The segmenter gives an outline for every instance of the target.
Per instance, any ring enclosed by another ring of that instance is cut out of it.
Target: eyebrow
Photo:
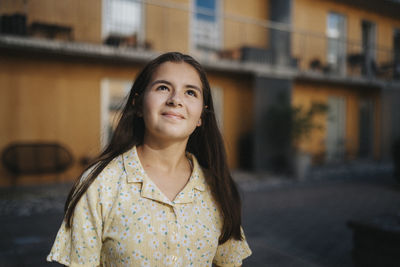
[[[173,86],[172,83],[166,80],[157,80],[153,82],[152,82],[150,86],[151,87],[155,85],[156,84],[167,84],[171,86]],[[185,85],[186,88],[191,88],[196,90],[200,92],[201,94],[202,92],[202,90],[197,86],[189,84]]]

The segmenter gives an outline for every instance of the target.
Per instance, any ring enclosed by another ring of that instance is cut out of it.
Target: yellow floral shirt
[[[48,261],[55,261],[68,266],[149,266],[153,267],[162,266],[210,266],[214,263],[219,266],[240,266],[243,259],[249,256],[251,252],[246,241],[239,241],[231,239],[222,245],[218,245],[218,239],[220,235],[222,226],[222,217],[211,195],[210,189],[206,183],[203,172],[195,157],[190,155],[193,165],[193,171],[188,183],[172,202],[163,194],[146,174],[137,155],[136,146],[113,160],[100,174],[90,186],[78,203],[74,212],[73,223],[71,229],[66,229],[64,221],[61,225],[50,253],[47,258]]]

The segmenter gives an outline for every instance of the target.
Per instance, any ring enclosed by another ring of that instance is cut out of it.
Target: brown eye
[[[197,97],[197,93],[193,90],[187,90],[186,93],[191,96],[196,97]]]
[[[157,87],[157,91],[168,91],[169,89],[167,86],[163,85]]]

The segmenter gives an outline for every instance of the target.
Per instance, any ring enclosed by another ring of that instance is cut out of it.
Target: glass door
[[[376,27],[375,23],[369,21],[363,20],[362,23],[362,46],[364,58],[364,65],[362,70],[363,74],[364,75],[368,76],[372,76],[374,73],[375,68],[376,70]]]
[[[344,160],[345,156],[345,148],[346,142],[345,138],[346,126],[346,101],[344,97],[328,97],[328,115],[327,126],[326,149],[326,158],[327,162],[336,162]]]
[[[328,14],[327,27],[327,36],[328,40],[327,47],[327,66],[331,73],[342,75],[345,75],[346,71],[346,20],[345,16],[340,14],[332,12]]]

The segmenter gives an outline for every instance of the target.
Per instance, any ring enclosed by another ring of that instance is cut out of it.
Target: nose
[[[182,101],[180,96],[179,96],[178,92],[174,91],[176,92],[173,92],[167,100],[166,104],[170,106],[182,106]]]

